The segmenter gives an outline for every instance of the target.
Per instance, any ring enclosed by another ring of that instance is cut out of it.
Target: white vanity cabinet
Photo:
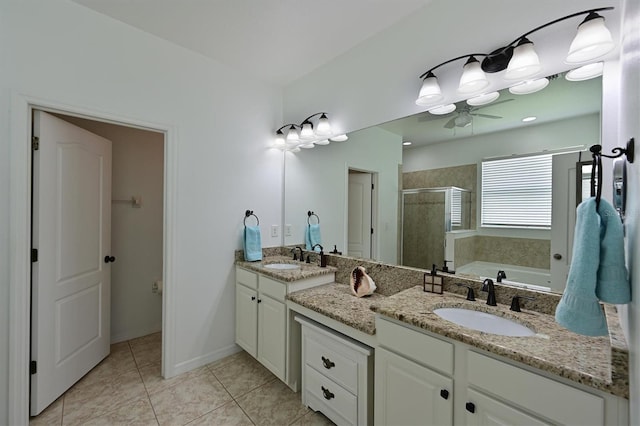
[[[314,411],[319,411],[338,425],[373,425],[372,406],[372,394],[373,370],[370,359],[373,354],[373,349],[363,344],[302,316],[296,316],[295,320],[301,324],[302,344],[302,403]]]
[[[564,383],[547,373],[526,367],[520,367],[460,342],[429,334],[417,328],[378,316],[376,320],[378,343],[375,366],[375,425],[403,424],[474,425],[518,424],[537,425],[628,425],[628,401],[601,391]]]

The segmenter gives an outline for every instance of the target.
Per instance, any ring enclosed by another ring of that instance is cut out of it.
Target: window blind
[[[487,160],[482,162],[481,205],[481,226],[551,228],[552,179],[552,154],[547,154],[495,160]]]
[[[453,189],[450,191],[451,205],[451,222],[452,226],[462,226],[462,191]]]

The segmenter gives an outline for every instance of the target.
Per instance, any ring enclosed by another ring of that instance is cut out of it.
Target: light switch
[[[285,236],[289,237],[292,236],[292,225],[290,224],[286,224],[285,227]]]
[[[271,228],[271,237],[278,237],[279,233],[279,226],[277,225],[272,225]]]

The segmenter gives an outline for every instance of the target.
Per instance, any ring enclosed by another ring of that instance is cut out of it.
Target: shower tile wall
[[[403,173],[403,181],[402,189],[408,189],[442,187],[455,186],[466,189],[471,190],[471,212],[476,212],[477,176],[477,164],[470,164],[459,166]],[[476,229],[476,215],[472,213],[470,220],[470,229]]]
[[[482,261],[500,264],[505,264],[544,269],[550,269],[550,240],[521,238],[482,236],[474,236],[465,238],[457,239],[455,243],[454,258],[456,267],[464,265],[473,261]]]

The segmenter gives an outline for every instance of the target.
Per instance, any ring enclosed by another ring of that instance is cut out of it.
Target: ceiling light
[[[437,78],[432,72],[428,72],[424,78],[422,86],[420,90],[418,98],[416,101],[416,105],[424,106],[432,104],[440,101],[445,98],[442,94],[441,89],[438,83]]]
[[[448,104],[446,105],[442,105],[429,109],[428,112],[435,115],[443,115],[455,111],[457,105],[453,104]]]
[[[312,142],[309,143],[301,144],[298,147],[307,149],[314,148],[314,143]]]
[[[318,121],[316,132],[317,135],[323,135],[321,136],[330,135],[331,133],[331,126],[327,117],[325,113],[324,114],[323,112]]]
[[[549,80],[546,78],[541,78],[534,80],[529,80],[516,85],[509,88],[509,92],[513,94],[520,95],[529,94],[534,93],[543,89],[549,84]]]
[[[301,149],[298,146],[291,148],[289,151],[293,153],[297,153],[301,151]]]
[[[565,78],[570,81],[581,81],[586,80],[597,77],[602,75],[604,66],[603,62],[598,62],[594,63],[588,64],[570,71],[565,75]]]
[[[542,68],[540,64],[539,58],[534,48],[534,44],[530,40],[525,37],[522,37],[514,49],[512,58],[509,62],[505,74],[505,78],[511,80],[528,78],[540,72]]]
[[[604,18],[593,10],[578,27],[577,34],[572,42],[565,62],[571,64],[589,61],[603,56],[614,48],[615,45],[611,35],[604,23]]]
[[[535,116],[527,116],[529,117],[524,117],[522,120],[522,122],[531,122],[536,120],[538,118]]]
[[[282,134],[282,130],[278,130],[276,133],[276,136],[274,144],[277,147],[281,147],[285,145],[285,138],[283,132]]]
[[[289,129],[287,133],[286,140],[287,143],[295,143],[299,141],[299,136],[295,125],[291,124]]]
[[[302,122],[300,134],[300,139],[305,140],[310,140],[315,138],[315,136],[312,123],[308,121]]]
[[[327,139],[323,139],[325,140],[321,140],[314,143],[317,145],[326,145],[330,144],[330,141]]]
[[[466,94],[480,91],[487,87],[489,83],[485,74],[482,70],[479,62],[474,56],[470,56],[463,68],[463,73],[461,77],[458,89],[458,92]]]
[[[408,146],[412,145],[412,142],[408,141],[403,141],[402,144],[404,146]]]
[[[495,91],[496,92],[491,92],[479,95],[469,99],[466,101],[468,105],[473,106],[479,106],[488,104],[496,100],[500,96],[499,92]]]
[[[337,135],[329,138],[330,141],[339,142],[346,141],[348,138],[349,137],[345,134],[340,134],[342,135]]]

